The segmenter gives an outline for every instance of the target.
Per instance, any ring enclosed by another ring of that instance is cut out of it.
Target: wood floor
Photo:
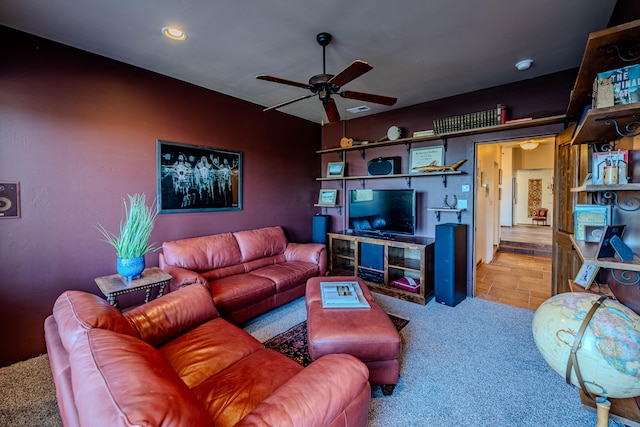
[[[480,264],[476,270],[476,297],[528,309],[535,310],[543,302],[551,296],[551,258],[513,253],[499,252],[490,264]],[[551,232],[550,227],[539,227],[518,226],[514,227],[503,227],[501,231],[501,238],[513,241],[544,243],[551,245]]]

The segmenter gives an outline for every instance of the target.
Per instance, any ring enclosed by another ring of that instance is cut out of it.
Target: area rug
[[[286,331],[275,336],[264,343],[265,347],[275,350],[281,353],[305,367],[309,365],[312,361],[308,353],[307,336],[307,323],[304,321]],[[388,314],[389,318],[399,331],[409,323],[410,321],[392,314]]]

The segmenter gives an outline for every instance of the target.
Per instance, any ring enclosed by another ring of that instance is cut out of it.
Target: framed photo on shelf
[[[615,253],[615,249],[610,242],[613,237],[616,236],[621,240],[626,225],[622,224],[617,225],[609,225],[604,228],[601,238],[596,251],[596,259],[605,258],[613,258]]]
[[[444,166],[444,145],[440,146],[434,146],[419,148],[412,148],[410,151],[410,160],[409,173],[422,173],[414,169],[427,166]]]
[[[337,194],[337,190],[333,189],[334,190],[326,189],[321,189],[319,193],[318,205],[332,207],[336,206]]]
[[[329,162],[327,166],[327,170],[326,177],[329,178],[336,177],[334,178],[339,178],[344,176],[345,168],[345,162]]]
[[[600,268],[600,266],[583,264],[575,278],[573,282],[585,288],[585,290],[589,288],[593,282]]]

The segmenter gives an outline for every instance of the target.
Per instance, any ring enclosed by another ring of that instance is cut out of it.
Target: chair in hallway
[[[540,225],[541,222],[542,224],[543,225],[547,225],[547,219],[548,209],[546,208],[540,208],[538,211],[536,216],[532,217],[532,224]]]

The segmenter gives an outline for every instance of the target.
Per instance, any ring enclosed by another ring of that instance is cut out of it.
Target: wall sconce
[[[535,149],[539,144],[540,143],[531,140],[529,141],[527,141],[520,143],[520,147],[522,150],[529,151]]]

